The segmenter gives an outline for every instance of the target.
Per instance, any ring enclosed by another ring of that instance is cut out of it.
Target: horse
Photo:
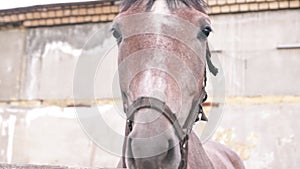
[[[112,33],[118,43],[118,68],[123,107],[127,118],[123,148],[123,155],[117,167],[136,169],[216,169],[244,169],[243,162],[235,152],[217,142],[209,141],[203,144],[192,130],[194,123],[199,120],[208,121],[202,109],[202,103],[206,100],[207,96],[205,89],[206,83],[206,65],[210,72],[216,75],[218,71],[211,62],[207,39],[212,29],[210,20],[206,11],[208,6],[201,0],[123,0],[120,12],[115,18],[112,25]]]

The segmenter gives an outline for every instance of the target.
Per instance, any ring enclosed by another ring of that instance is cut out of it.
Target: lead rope
[[[180,164],[178,168],[179,169],[187,169],[188,159],[188,145],[189,135],[186,135],[186,136],[182,142],[180,142],[180,146],[181,160]]]

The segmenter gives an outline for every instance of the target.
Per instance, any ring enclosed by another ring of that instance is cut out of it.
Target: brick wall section
[[[44,5],[29,7],[5,10],[0,11],[0,29],[4,29],[14,27],[31,27],[50,26],[61,25],[76,24],[87,23],[104,22],[108,22],[112,21],[114,17],[118,14],[119,10],[119,5],[121,0],[105,0],[103,1],[96,1],[76,3],[57,4],[49,5]],[[209,7],[209,14],[214,15],[218,14],[235,13],[258,11],[272,10],[289,9],[293,9],[300,8],[300,0],[207,0]]]
[[[263,11],[270,10],[291,9],[293,9],[300,8],[300,0],[208,0],[207,2],[209,6],[209,14],[213,15],[214,14],[238,13],[245,12]]]
[[[76,24],[87,23],[108,22],[112,21],[115,16],[119,13],[119,0],[105,0],[103,1],[96,1],[76,3],[55,4],[51,5],[42,5],[30,7],[12,9],[4,10],[0,11],[0,29],[6,28],[17,27],[31,27],[50,26],[61,25]]]

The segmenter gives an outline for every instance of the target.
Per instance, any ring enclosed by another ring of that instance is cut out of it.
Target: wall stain
[[[240,156],[242,160],[249,160],[252,154],[251,154],[253,149],[257,146],[257,144],[259,137],[257,133],[255,132],[250,132],[247,136],[245,141],[244,142],[239,140],[236,136],[234,129],[228,128],[230,129],[222,129],[216,132],[213,138],[213,140],[214,140],[223,144],[224,144],[233,150]]]

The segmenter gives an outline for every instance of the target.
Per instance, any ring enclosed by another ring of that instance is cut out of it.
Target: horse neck
[[[188,161],[188,169],[214,169],[214,167],[211,160],[208,156],[202,144],[197,135],[193,132],[192,132],[189,137],[189,142]]]

